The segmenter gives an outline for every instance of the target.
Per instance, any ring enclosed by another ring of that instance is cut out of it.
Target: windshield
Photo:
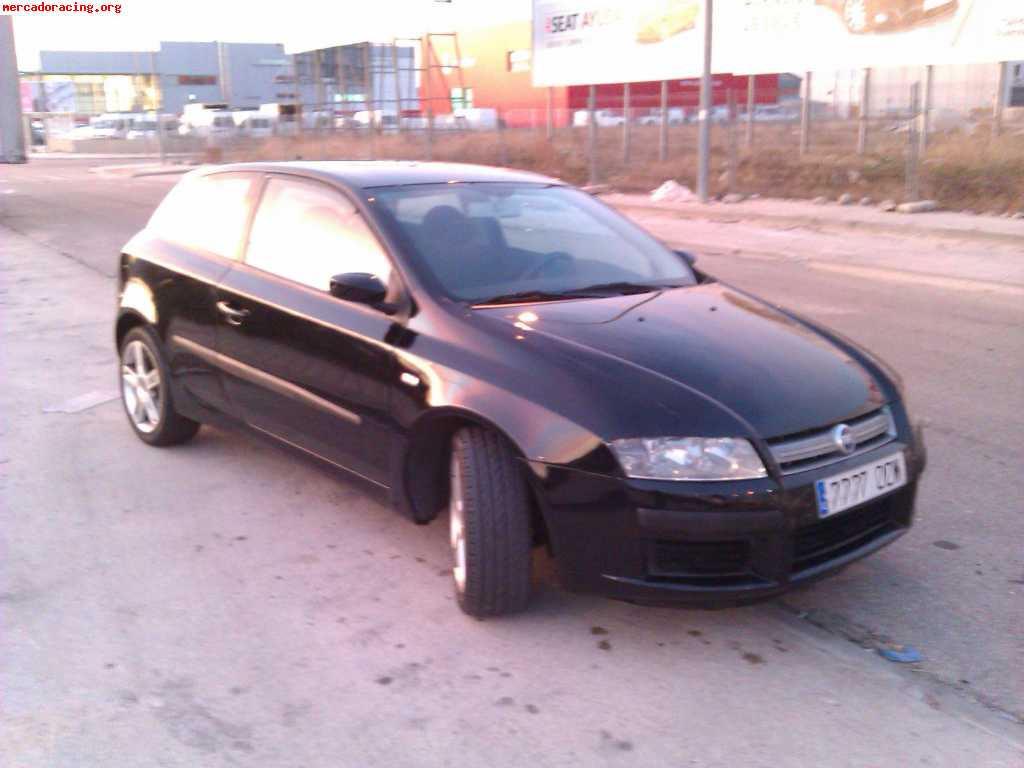
[[[475,303],[526,301],[641,292],[696,283],[695,277],[683,259],[635,225],[577,189],[554,185],[514,183],[445,183],[372,188],[368,199],[385,225],[411,255],[412,268],[450,298]]]

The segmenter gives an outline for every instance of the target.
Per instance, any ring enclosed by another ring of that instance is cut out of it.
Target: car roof
[[[352,187],[367,189],[375,187],[454,182],[508,182],[554,184],[563,184],[561,180],[525,171],[472,164],[406,161],[291,161],[227,164],[210,167],[207,172],[243,171],[284,172],[297,172],[303,175],[331,178]]]

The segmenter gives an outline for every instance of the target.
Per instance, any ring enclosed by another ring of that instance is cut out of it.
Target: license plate
[[[824,518],[868,501],[905,485],[907,481],[904,454],[899,452],[841,473],[816,481],[816,492],[819,517]]]

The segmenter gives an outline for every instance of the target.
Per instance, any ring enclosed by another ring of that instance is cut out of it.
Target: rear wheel
[[[468,427],[459,431],[453,439],[450,473],[450,541],[453,558],[453,580],[460,607],[467,614],[477,617],[505,615],[524,609],[529,599],[531,559],[530,512],[526,485],[521,470],[507,442],[499,434],[477,427]]]
[[[138,437],[150,445],[165,446],[182,443],[192,438],[200,428],[198,423],[179,414],[175,411],[169,387],[169,372],[158,343],[152,331],[144,327],[136,327],[127,333],[122,342],[120,354],[120,375],[122,402],[133,430]]]

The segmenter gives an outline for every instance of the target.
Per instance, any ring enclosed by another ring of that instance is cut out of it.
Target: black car
[[[955,12],[959,5],[958,0],[816,0],[816,4],[828,6],[840,14],[848,30],[857,34],[907,26],[919,21],[939,15]]]
[[[203,422],[242,424],[387,489],[398,511],[420,524],[448,511],[455,587],[462,610],[481,617],[523,609],[529,597],[532,547],[548,547],[567,588],[649,603],[732,604],[762,598],[827,574],[890,543],[909,529],[926,453],[902,401],[898,378],[884,363],[840,335],[694,270],[691,256],[670,250],[600,201],[557,180],[522,172],[454,164],[318,162],[226,165],[192,172],[176,186],[121,254],[116,334],[124,404],[135,433],[150,445],[172,445],[192,438]]]

